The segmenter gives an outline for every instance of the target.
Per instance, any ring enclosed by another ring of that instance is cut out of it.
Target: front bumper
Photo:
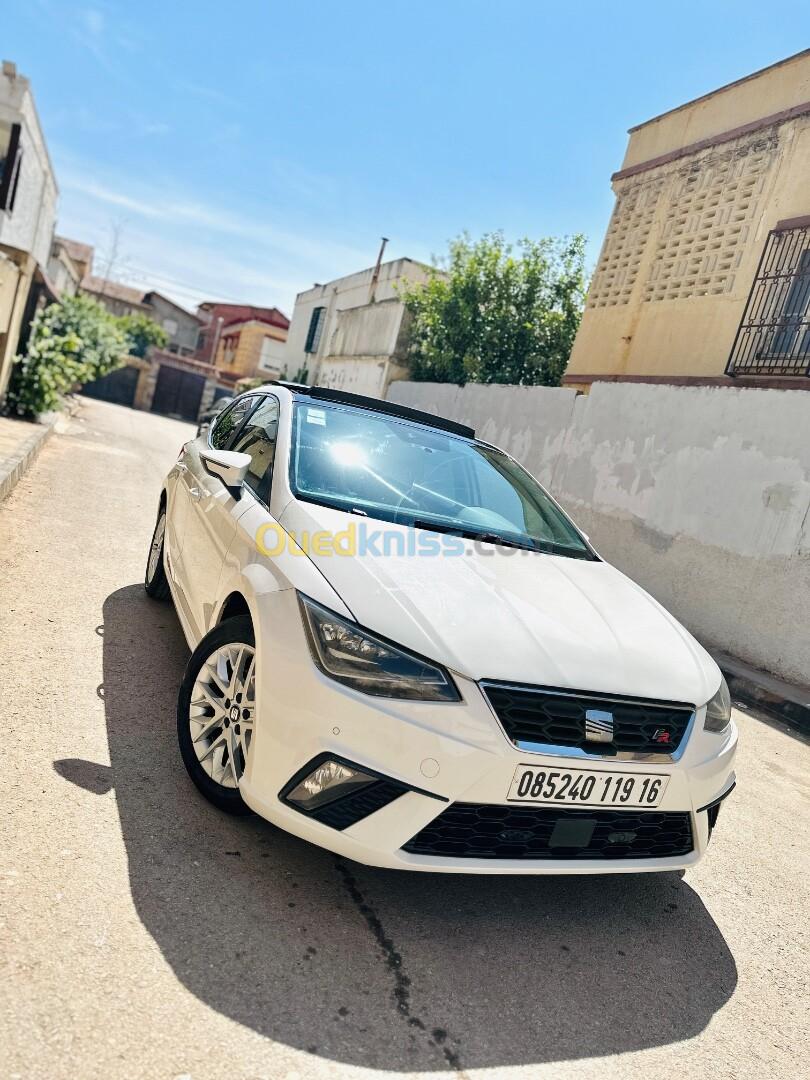
[[[693,848],[688,854],[665,858],[489,859],[412,854],[402,848],[452,803],[503,806],[517,765],[527,761],[536,766],[587,768],[592,759],[525,754],[507,739],[476,682],[454,675],[463,699],[460,703],[423,703],[374,698],[351,690],[325,677],[312,662],[293,590],[264,595],[256,628],[259,663],[257,678],[258,720],[241,791],[246,803],[261,816],[299,837],[361,863],[390,868],[445,872],[508,874],[615,873],[671,870],[694,866],[707,848],[710,832],[708,811],[735,783],[733,765],[738,735],[734,723],[721,735],[706,733],[701,709],[679,760],[653,764],[593,756],[594,769],[666,773],[670,779],[657,812],[690,814]],[[401,783],[410,790],[341,831],[304,815],[279,798],[292,776],[326,752]]]

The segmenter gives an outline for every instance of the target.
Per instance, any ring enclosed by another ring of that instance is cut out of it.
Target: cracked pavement
[[[185,775],[175,739],[174,703],[188,652],[170,605],[148,601],[140,586],[162,477],[192,429],[176,421],[84,399],[80,416],[66,421],[0,511],[0,632],[4,675],[0,695],[6,726],[0,871],[1,898],[0,1075],[23,1078],[168,1078],[174,1080],[395,1076],[531,1078],[604,1077],[794,1077],[807,1062],[810,752],[806,742],[750,712],[737,714],[742,733],[737,790],[725,805],[707,859],[687,874],[512,879],[410,874],[359,867],[280,832],[257,818],[229,819],[204,802]]]

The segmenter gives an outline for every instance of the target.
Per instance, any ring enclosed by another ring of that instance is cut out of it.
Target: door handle
[[[192,487],[188,490],[191,497],[195,499],[200,499],[205,493],[203,490],[197,487]]]

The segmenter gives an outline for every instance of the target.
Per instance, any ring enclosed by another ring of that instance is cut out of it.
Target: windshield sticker
[[[313,424],[321,426],[326,426],[326,420],[325,411],[321,409],[311,408],[307,407],[307,421],[309,424]]]

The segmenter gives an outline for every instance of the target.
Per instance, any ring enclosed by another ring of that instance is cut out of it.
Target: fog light
[[[376,782],[377,778],[335,760],[326,760],[318,766],[286,794],[286,800],[305,811],[312,811],[349,793],[365,785]]]

